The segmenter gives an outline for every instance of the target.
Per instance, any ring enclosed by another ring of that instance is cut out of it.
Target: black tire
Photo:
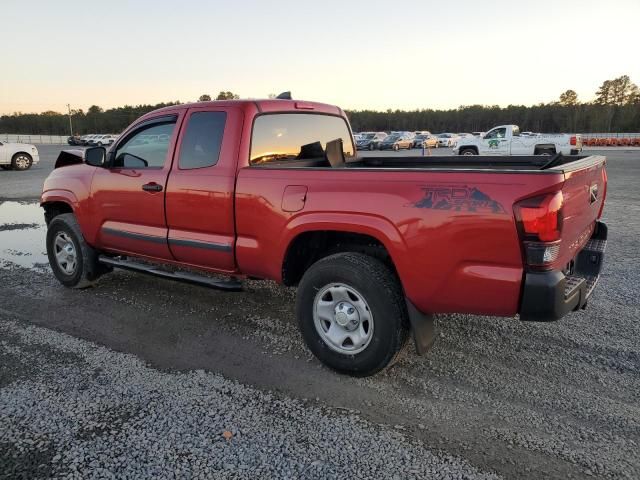
[[[400,148],[398,144],[394,144],[393,146],[393,150],[395,151],[399,151],[399,147]]]
[[[361,253],[346,252],[332,255],[324,258],[313,264],[305,273],[298,287],[296,302],[296,314],[300,330],[309,349],[325,365],[339,372],[359,377],[370,376],[392,365],[397,359],[407,341],[409,325],[407,309],[401,286],[391,269],[378,259]],[[373,330],[371,339],[365,349],[356,354],[345,354],[332,349],[320,335],[315,325],[314,314],[316,295],[324,288],[332,284],[345,285],[358,291],[368,304],[373,320]]]
[[[476,150],[473,148],[463,148],[459,150],[459,155],[476,155],[478,154]]]
[[[32,166],[33,162],[32,156],[24,152],[20,152],[15,154],[12,158],[12,162],[11,163],[12,169],[20,171],[28,170]]]
[[[551,149],[539,149],[538,151],[537,149],[536,155],[551,156],[555,155],[555,151]]]
[[[78,223],[74,215],[70,213],[55,216],[49,223],[46,238],[46,245],[49,262],[55,276],[64,286],[72,288],[85,288],[91,286],[102,274],[108,272],[107,268],[102,266],[98,261],[98,252],[87,244],[83,237]],[[76,253],[76,265],[72,273],[66,273],[61,267],[56,259],[56,250],[54,244],[57,235],[62,232],[71,240]]]

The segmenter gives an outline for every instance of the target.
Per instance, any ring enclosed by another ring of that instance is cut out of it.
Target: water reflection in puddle
[[[45,241],[46,235],[46,226],[44,222],[43,209],[36,203],[27,203],[7,201],[0,203],[0,267],[5,267],[11,264],[16,264],[23,267],[32,268],[46,268],[48,264]]]

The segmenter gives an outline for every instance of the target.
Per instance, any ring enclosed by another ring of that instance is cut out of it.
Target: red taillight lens
[[[576,136],[572,136],[571,138],[570,136],[570,145],[575,146],[577,145],[577,138]]]
[[[563,200],[562,192],[560,191],[554,194],[526,199],[514,205],[515,215],[521,231],[524,237],[523,240],[531,240],[545,242],[550,242],[559,240],[561,235],[562,221],[561,211]]]

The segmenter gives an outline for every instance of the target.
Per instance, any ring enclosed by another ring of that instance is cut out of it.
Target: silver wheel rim
[[[331,284],[322,288],[315,296],[313,308],[314,325],[320,337],[332,350],[345,355],[354,355],[366,349],[373,337],[374,325],[373,315],[364,297],[356,290],[346,284]]]
[[[15,164],[17,168],[22,169],[28,168],[29,164],[29,158],[24,155],[20,155],[16,157]]]
[[[463,155],[474,155],[474,153],[468,150],[465,150],[463,153]]]
[[[53,242],[54,253],[58,267],[67,275],[73,275],[77,266],[77,252],[74,244],[69,235],[64,232],[58,232]]]

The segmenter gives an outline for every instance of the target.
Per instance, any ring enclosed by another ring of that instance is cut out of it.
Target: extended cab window
[[[489,132],[484,138],[487,139],[500,139],[505,138],[506,134],[506,128],[498,128]]]
[[[175,121],[165,122],[167,123],[154,124],[138,130],[117,147],[113,166],[117,168],[144,168],[151,167],[162,168],[165,162],[171,136],[175,126]]]
[[[179,169],[193,169],[213,166],[217,164],[223,137],[226,116],[226,112],[197,112],[190,115],[180,150]]]
[[[326,161],[325,151],[327,143],[341,138],[345,158],[353,157],[354,149],[351,136],[346,122],[342,117],[318,114],[293,114],[268,114],[257,117],[254,123],[251,146],[250,163],[255,165],[279,161],[312,160]]]

